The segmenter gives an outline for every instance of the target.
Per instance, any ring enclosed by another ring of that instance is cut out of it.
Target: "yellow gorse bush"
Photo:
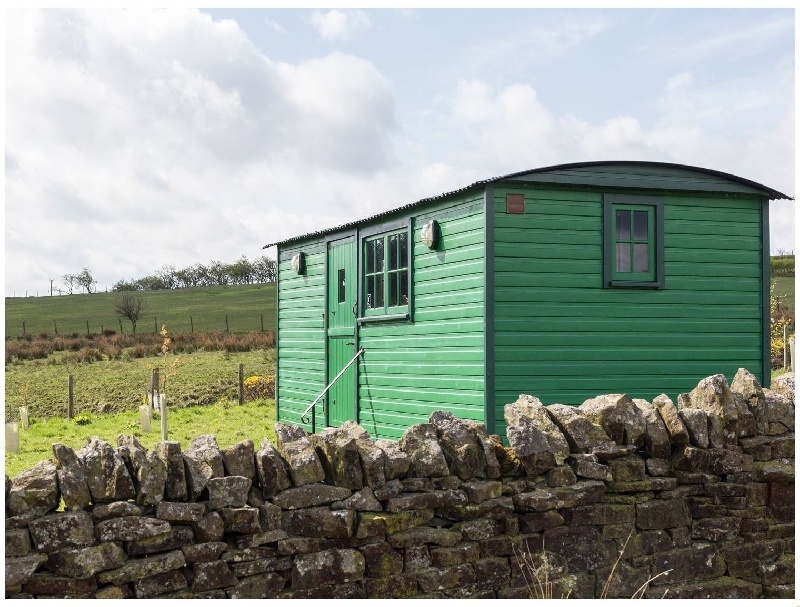
[[[250,399],[264,398],[267,399],[275,397],[275,378],[273,374],[268,376],[250,376],[244,380],[245,398]]]

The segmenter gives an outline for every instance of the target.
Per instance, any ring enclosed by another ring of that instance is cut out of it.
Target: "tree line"
[[[111,287],[113,292],[132,291],[149,291],[207,286],[261,284],[276,282],[277,276],[277,264],[275,260],[264,256],[249,261],[244,254],[240,259],[232,263],[213,261],[207,265],[199,263],[180,269],[170,264],[164,265],[152,275],[132,280],[120,280]]]
[[[788,254],[783,250],[779,250],[777,256],[772,256],[770,262],[770,268],[772,276],[779,276],[783,275],[788,276],[793,276],[795,271],[795,258],[794,254]]]
[[[277,264],[275,260],[265,256],[250,260],[244,255],[232,264],[214,260],[207,265],[199,263],[180,269],[170,264],[165,265],[153,274],[137,279],[117,281],[111,288],[112,292],[135,291],[149,291],[207,286],[260,284],[273,283],[277,281]],[[51,282],[51,295],[55,292],[60,295],[65,293],[70,295],[81,290],[88,294],[95,292],[97,281],[89,268],[85,267],[78,273],[62,275],[63,286]]]

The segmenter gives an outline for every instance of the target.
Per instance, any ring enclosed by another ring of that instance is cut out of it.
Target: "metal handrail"
[[[327,392],[331,387],[364,351],[361,347],[354,356],[348,363],[325,388],[301,415],[300,418],[302,423],[306,424],[310,423],[306,416],[310,413],[308,412],[313,410],[316,404]],[[312,430],[312,434],[315,433],[315,413],[312,413],[311,420]]]

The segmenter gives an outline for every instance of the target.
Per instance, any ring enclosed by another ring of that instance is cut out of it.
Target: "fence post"
[[[117,320],[119,320],[120,332],[122,334],[124,334],[123,326],[122,323],[121,318]]]
[[[57,319],[53,319],[54,329],[55,336],[56,335],[58,335],[56,320]]]
[[[25,337],[25,322],[23,319],[22,324],[22,336]]]
[[[228,316],[226,313],[225,318],[226,328],[226,332],[229,332]]]
[[[244,367],[243,363],[238,363],[238,376],[239,398],[238,402],[240,406],[244,404]]]
[[[154,332],[157,333],[158,333],[157,317],[154,317]]]
[[[68,375],[68,409],[67,413],[68,415],[68,419],[72,419],[74,411],[73,407],[74,403],[74,380],[73,375]]]
[[[788,363],[788,353],[787,330],[787,326],[788,325],[784,324],[783,329],[783,343],[784,345],[783,350],[784,368],[784,372],[788,371],[787,367]]]
[[[261,320],[261,332],[264,332],[263,316],[263,312],[260,316]]]
[[[21,424],[23,429],[27,429],[29,426],[29,421],[28,408],[26,404],[25,406],[19,407],[20,419]]]
[[[194,330],[193,327],[193,318],[194,317],[190,316],[190,322],[191,330],[192,334]]]
[[[86,323],[87,331],[87,337],[90,337],[91,335],[89,326],[89,322],[87,319]]]

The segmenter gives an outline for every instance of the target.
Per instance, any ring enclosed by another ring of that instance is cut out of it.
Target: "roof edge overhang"
[[[537,175],[557,171],[605,166],[634,166],[685,170],[709,175],[751,188],[769,200],[795,200],[789,196],[757,182],[724,172],[685,164],[651,161],[632,161],[619,160],[615,161],[592,161],[554,165],[512,173],[484,180],[477,181],[460,189],[449,191],[433,197],[426,198],[358,220],[330,228],[309,233],[265,245],[263,249],[300,241],[310,238],[349,229],[362,224],[428,203],[433,202],[480,187],[495,183],[513,179],[519,180],[529,175],[533,181]]]

